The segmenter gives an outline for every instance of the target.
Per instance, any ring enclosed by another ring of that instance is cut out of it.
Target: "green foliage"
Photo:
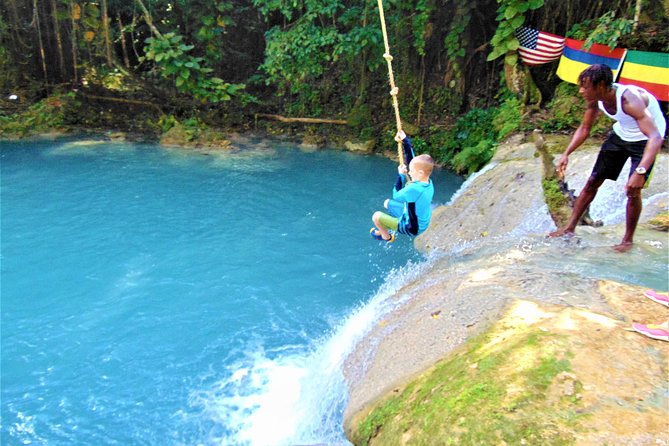
[[[439,147],[436,154],[437,162],[448,164],[458,172],[472,173],[478,170],[490,160],[494,153],[496,133],[492,123],[497,112],[495,108],[485,109],[476,108],[471,110],[457,120],[454,126],[445,133],[438,132],[436,140],[431,140],[434,147]]]
[[[223,58],[224,54],[219,43],[226,29],[235,25],[235,20],[228,14],[234,7],[232,4],[224,2],[216,2],[213,11],[205,11],[199,18],[201,25],[199,29],[195,32],[195,37],[204,47],[205,54],[207,62],[218,62]]]
[[[517,62],[517,56],[516,51],[519,46],[518,40],[513,32],[525,22],[525,13],[529,11],[541,8],[544,4],[544,0],[496,0],[500,5],[497,11],[498,14],[496,18],[498,25],[495,34],[491,40],[492,50],[487,58],[488,62],[505,55],[505,63],[513,65]]]
[[[579,100],[578,90],[578,86],[563,82],[557,85],[553,99],[547,104],[546,108],[550,112],[550,116],[542,125],[543,130],[548,131],[558,131],[575,128],[579,125],[584,113],[584,106],[583,101]]]
[[[412,25],[414,40],[414,47],[419,55],[423,56],[425,53],[426,37],[427,27],[430,15],[433,8],[433,2],[428,0],[418,0],[415,7],[414,15],[412,21]]]
[[[370,13],[368,10],[358,7],[351,7],[344,11],[339,19],[339,24],[345,31],[333,50],[333,61],[342,60],[349,63],[359,60],[359,56],[363,51],[375,48],[381,48],[383,40],[378,24],[376,22],[366,23],[360,23],[360,17]],[[366,61],[368,71],[374,71],[381,67],[385,66],[385,60],[379,57],[373,57]]]
[[[75,93],[70,92],[66,94],[55,94],[36,103],[29,107],[28,111],[7,116],[0,116],[0,136],[7,137],[24,137],[59,130],[67,123],[68,114],[68,110],[77,107],[77,102],[75,98]]]
[[[466,174],[470,175],[478,170],[490,161],[495,152],[496,144],[492,139],[483,139],[473,146],[466,146],[458,153],[453,158],[451,164],[456,171],[461,173],[466,172]]]
[[[201,132],[208,127],[197,117],[193,117],[185,120],[182,124],[183,130],[186,135],[186,141],[191,141],[197,138]]]
[[[421,137],[417,135],[411,137],[412,145],[414,149],[416,154],[430,153],[429,152],[429,146],[427,141]]]
[[[176,125],[178,124],[178,121],[174,115],[162,115],[159,119],[157,124],[162,133],[166,133]]]
[[[216,129],[209,126],[197,115],[188,117],[181,121],[171,115],[160,117],[157,124],[160,130],[160,138],[161,144],[170,146],[193,147],[228,147],[230,143],[226,138],[224,134]]]
[[[523,105],[521,101],[515,96],[510,96],[504,100],[504,101],[499,107],[495,117],[493,119],[493,126],[497,134],[497,139],[501,140],[505,138],[522,127],[523,123],[522,115]]]
[[[341,37],[335,28],[330,26],[326,27],[317,26],[305,17],[288,31],[284,31],[277,27],[270,30],[266,36],[267,41],[265,61],[261,67],[268,77],[268,82],[276,83],[281,90],[292,93],[308,92],[314,80],[323,74],[329,62],[334,59],[333,48],[340,41]]]
[[[476,4],[474,3],[465,2],[458,5],[455,11],[455,16],[451,24],[449,33],[445,36],[444,43],[448,58],[451,63],[451,69],[456,77],[460,78],[462,75],[461,63],[462,59],[465,55],[465,49],[466,43],[463,39],[464,32],[469,24],[471,19],[470,8]]]
[[[330,95],[339,95],[337,103],[353,104],[351,97],[356,93],[350,93],[348,97],[339,94],[342,86],[354,84],[360,80],[360,69],[373,71],[385,66],[382,56],[382,38],[378,22],[373,21],[376,12],[370,3],[345,5],[339,0],[295,2],[254,0],[254,4],[267,16],[278,12],[291,22],[288,26],[275,26],[266,33],[265,60],[261,66],[266,84],[277,86],[280,95],[293,95],[297,103],[290,107],[299,112],[318,115],[325,102],[330,102]],[[414,16],[417,24],[424,23],[428,14],[427,9]],[[367,57],[373,50],[380,57]],[[358,92],[359,87],[355,84],[352,90]],[[426,9],[427,3],[420,8]]]
[[[193,45],[182,44],[183,36],[172,33],[167,33],[161,38],[150,38],[146,39],[145,55],[146,59],[151,60],[158,66],[162,77],[173,79],[178,90],[183,93],[190,94],[201,101],[214,103],[230,100],[233,96],[237,95],[246,87],[242,84],[230,84],[217,77],[209,76],[213,69],[206,67],[204,58],[191,56],[188,52],[193,49]]]
[[[541,124],[542,129],[547,132],[569,130],[577,128],[580,124],[584,114],[585,108],[585,104],[578,92],[578,86],[565,82],[561,82],[556,88],[553,99],[546,105],[549,115]],[[606,131],[610,125],[605,119],[599,119],[593,126],[591,133],[595,134],[599,134]]]
[[[633,19],[620,18],[616,20],[615,15],[615,11],[609,11],[597,19],[593,20],[586,20],[580,23],[573,25],[567,36],[585,41],[583,48],[588,51],[595,43],[608,45],[612,50],[617,46],[620,39],[624,36],[632,32]]]
[[[518,130],[523,129],[524,125],[522,116],[523,106],[520,100],[509,93],[499,106],[485,109],[475,108],[458,118],[453,126],[447,129],[439,128],[430,128],[428,140],[430,146],[437,149],[432,151],[438,163],[446,164],[459,173],[472,174],[488,163],[494,154],[498,142]]]
[[[294,2],[282,0],[253,0],[254,5],[270,20],[275,24],[277,13],[284,17],[282,26],[274,26],[266,34],[265,59],[261,67],[266,76],[266,83],[277,87],[281,96],[290,96],[298,103],[297,109],[315,115],[316,104],[335,106],[352,105],[367,96],[372,84],[379,84],[386,79],[383,41],[376,2],[362,1],[344,3],[340,0],[309,0]],[[426,54],[428,38],[434,29],[430,19],[436,7],[433,0],[403,1],[386,4],[385,16],[393,57],[407,64],[409,56]],[[329,91],[323,91],[323,85],[328,79],[335,84]],[[405,84],[401,84],[402,92],[409,92]]]
[[[425,111],[426,115],[439,116],[456,116],[460,111],[462,101],[462,97],[460,93],[453,88],[442,86],[437,86],[428,90],[425,105]]]

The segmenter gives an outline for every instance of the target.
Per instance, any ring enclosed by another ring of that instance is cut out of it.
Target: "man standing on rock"
[[[549,234],[550,237],[573,235],[578,222],[596,195],[599,188],[606,179],[616,180],[628,158],[632,158],[629,178],[625,187],[627,196],[626,215],[626,231],[621,243],[613,247],[617,252],[625,252],[631,249],[635,230],[642,210],[641,190],[647,183],[657,155],[661,148],[666,128],[666,123],[656,98],[643,89],[635,86],[613,83],[612,72],[607,65],[591,65],[579,75],[579,92],[586,102],[586,108],[582,122],[572,137],[557,165],[557,174],[563,178],[568,162],[568,156],[573,152],[587,139],[600,111],[617,122],[613,124],[613,130],[603,144],[590,177],[575,202],[571,217],[565,226]]]

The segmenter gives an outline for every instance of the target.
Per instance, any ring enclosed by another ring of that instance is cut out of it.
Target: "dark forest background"
[[[179,125],[192,138],[211,127],[242,130],[264,125],[310,136],[318,143],[342,134],[362,140],[382,140],[395,130],[377,1],[368,0],[3,0],[0,4],[0,119],[6,134],[30,131],[29,127],[39,128],[44,115],[55,114],[58,125],[129,130],[159,135]],[[430,146],[442,161],[464,171],[490,154],[495,142],[512,131],[538,125],[550,132],[574,126],[578,104],[572,101],[576,89],[560,82],[555,73],[557,62],[529,69],[517,59],[514,29],[522,25],[557,34],[630,49],[669,52],[668,4],[660,0],[457,0],[387,0],[383,3],[402,118],[408,133],[416,136],[419,149]],[[464,150],[472,152],[464,164],[455,158]],[[304,125],[297,117],[323,120]]]

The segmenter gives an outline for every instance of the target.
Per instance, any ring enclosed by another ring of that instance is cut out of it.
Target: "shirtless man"
[[[666,128],[666,123],[656,98],[643,89],[635,86],[612,83],[612,72],[607,65],[591,65],[579,75],[579,92],[586,102],[586,108],[582,122],[576,131],[560,159],[556,169],[559,176],[563,178],[568,162],[568,156],[578,148],[587,138],[600,111],[617,122],[613,124],[613,130],[603,144],[590,177],[574,204],[572,215],[565,226],[549,234],[550,237],[573,235],[578,222],[596,195],[599,188],[607,178],[616,181],[627,159],[631,158],[630,174],[626,186],[627,201],[626,210],[626,231],[620,244],[613,247],[617,252],[626,252],[632,248],[634,234],[642,208],[641,190],[647,183],[657,155],[661,148]]]

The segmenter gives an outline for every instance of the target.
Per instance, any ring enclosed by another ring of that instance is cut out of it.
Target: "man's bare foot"
[[[560,236],[572,237],[576,234],[573,230],[569,230],[565,228],[561,228],[548,234],[547,237],[553,238],[554,237],[562,237]]]
[[[613,249],[618,252],[623,253],[628,251],[632,249],[634,243],[630,242],[623,242],[619,244],[614,246],[613,245]]]

